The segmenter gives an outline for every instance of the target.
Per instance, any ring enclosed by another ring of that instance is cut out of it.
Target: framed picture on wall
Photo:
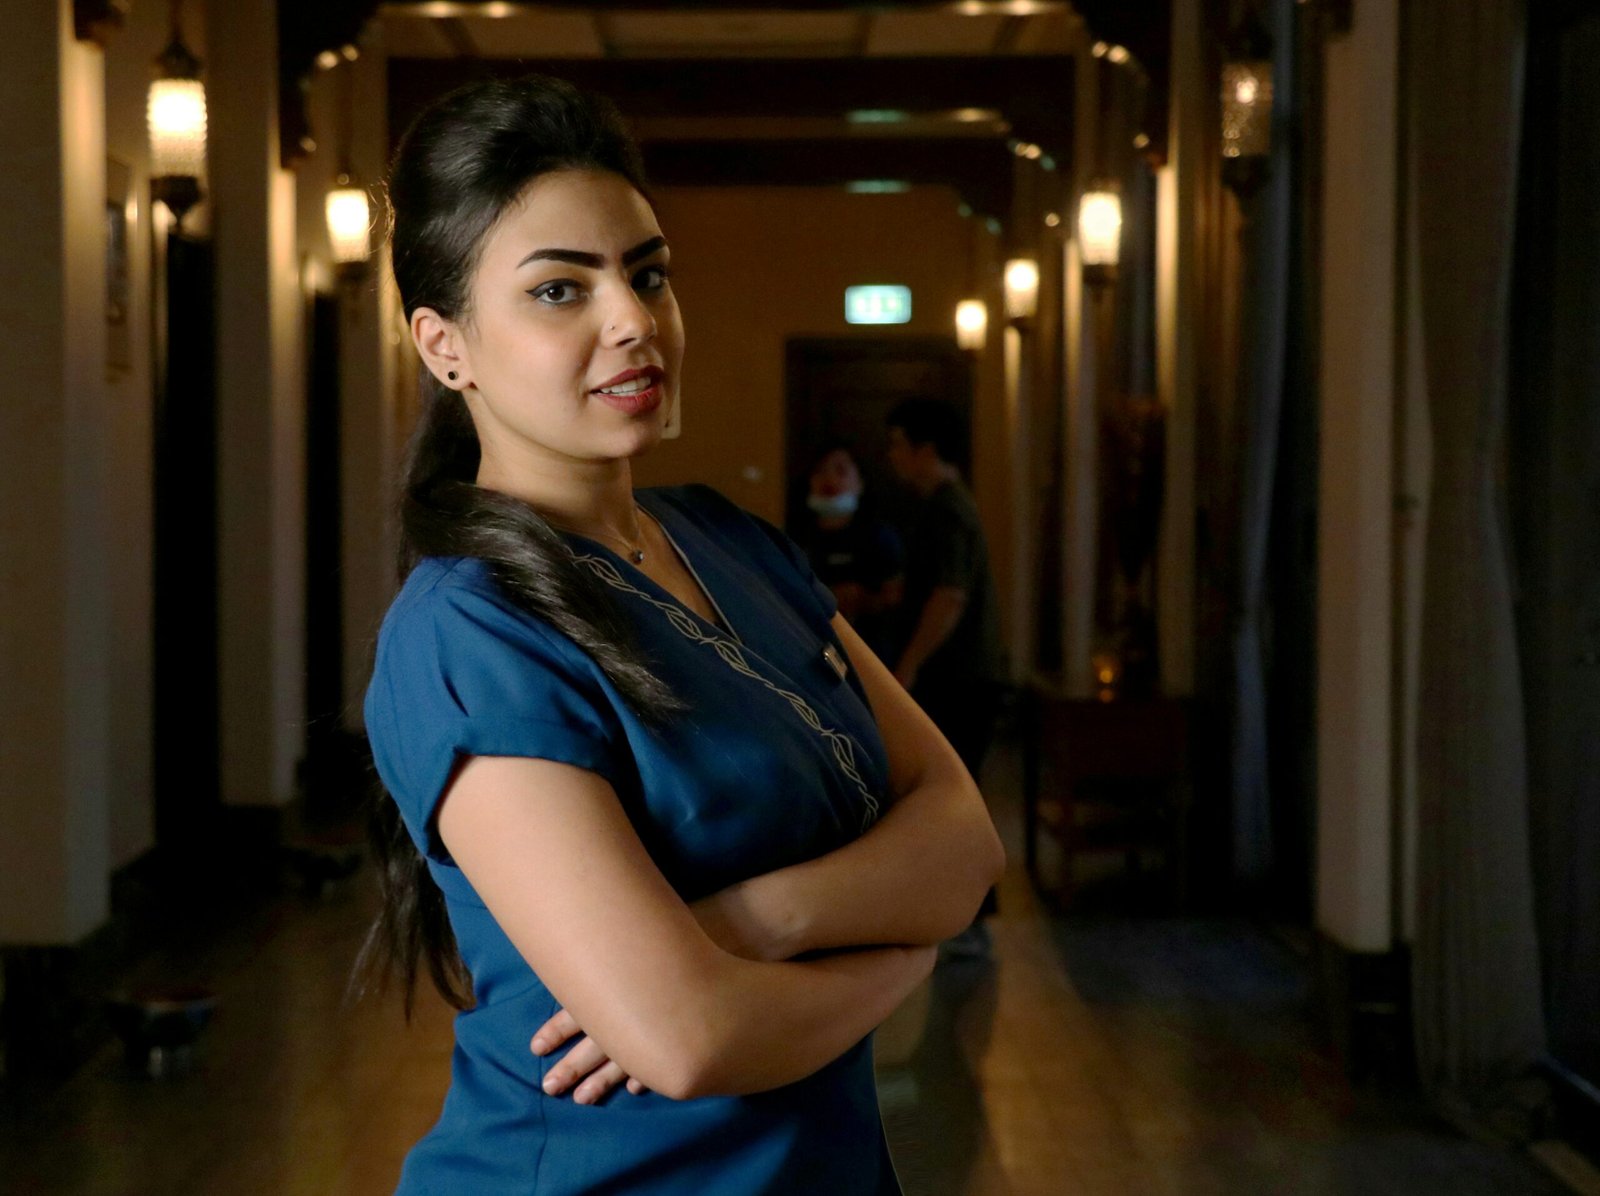
[[[108,157],[106,165],[105,243],[106,249],[106,367],[108,377],[113,379],[131,370],[129,228],[132,171],[130,165],[114,157]]]

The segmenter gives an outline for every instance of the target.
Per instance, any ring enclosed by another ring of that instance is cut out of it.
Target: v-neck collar
[[[661,598],[673,604],[701,623],[743,645],[744,641],[728,617],[712,588],[708,585],[668,524],[668,518],[673,516],[670,503],[659,502],[654,492],[649,490],[637,490],[634,495],[635,500],[657,524],[682,565],[699,587],[716,617],[716,621],[708,620],[651,577],[629,559],[598,539],[565,529],[559,529],[565,534],[600,549],[613,560],[626,566],[639,583]]]

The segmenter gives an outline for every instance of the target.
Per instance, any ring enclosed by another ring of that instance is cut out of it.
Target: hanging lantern
[[[357,180],[351,160],[354,139],[355,87],[354,73],[350,65],[357,57],[355,46],[346,46],[342,52],[345,62],[336,79],[339,90],[335,140],[337,172],[334,188],[326,195],[325,212],[330,251],[338,276],[346,283],[364,279],[370,251],[371,206],[367,190]]]
[[[179,23],[179,0],[172,0],[172,40],[155,62],[155,76],[148,92],[147,111],[152,199],[164,203],[180,225],[185,213],[200,200],[206,153],[207,109],[200,62],[184,44]]]
[[[1092,186],[1081,196],[1078,220],[1078,235],[1080,259],[1083,266],[1085,281],[1092,286],[1102,286],[1114,280],[1120,256],[1120,242],[1123,219],[1120,196],[1111,184],[1101,183]]]
[[[1229,41],[1228,56],[1222,68],[1222,175],[1224,183],[1241,196],[1251,194],[1265,181],[1270,150],[1273,96],[1272,42],[1254,8],[1248,8]]]
[[[370,200],[365,189],[356,185],[349,173],[341,173],[336,180],[336,187],[326,197],[325,207],[330,249],[338,271],[343,276],[358,276],[363,272],[370,252],[369,241],[371,222]]]
[[[958,303],[955,314],[955,324],[958,347],[964,350],[981,351],[985,346],[987,325],[987,307],[981,299],[966,299]]]
[[[1004,288],[1006,313],[1009,319],[1031,319],[1037,310],[1039,275],[1037,263],[1031,259],[1017,258],[1007,261],[1004,272]]]

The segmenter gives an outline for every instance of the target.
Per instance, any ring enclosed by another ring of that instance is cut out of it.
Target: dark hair
[[[860,471],[860,461],[852,444],[843,437],[834,436],[824,440],[812,455],[809,472],[813,472],[829,457],[840,452],[847,457],[855,468]]]
[[[613,104],[560,80],[531,74],[520,79],[479,81],[450,93],[417,116],[397,147],[387,185],[393,269],[405,315],[427,306],[449,320],[471,319],[471,288],[485,238],[534,178],[557,169],[585,169],[614,173],[645,194],[641,157]],[[475,484],[481,449],[463,398],[423,367],[420,376],[422,411],[409,447],[400,503],[402,538],[397,569],[402,582],[424,556],[468,556],[482,559],[507,598],[560,631],[591,657],[633,709],[650,724],[661,724],[682,704],[650,669],[609,597],[573,560],[564,539],[529,504]],[[447,918],[443,896],[387,794],[378,793],[371,826],[384,902],[357,960],[358,984],[399,973],[409,1016],[419,969],[425,965],[442,996],[458,1009],[471,1003],[470,983]]]
[[[956,463],[961,457],[966,439],[963,422],[958,411],[951,404],[936,399],[918,397],[904,400],[892,409],[886,419],[886,426],[900,429],[909,443],[914,447],[931,443],[940,458],[947,463]]]

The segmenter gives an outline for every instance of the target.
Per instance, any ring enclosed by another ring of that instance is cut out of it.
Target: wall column
[[[1203,0],[1173,0],[1168,159],[1157,178],[1157,279],[1156,283],[1157,393],[1166,414],[1166,458],[1165,495],[1157,553],[1157,627],[1162,691],[1171,696],[1189,696],[1195,689],[1195,605],[1196,559],[1195,520],[1197,413],[1199,386],[1199,330],[1201,320],[1199,211],[1207,138],[1200,122],[1213,120],[1216,103],[1205,87]]]
[[[108,889],[110,651],[106,567],[105,198],[104,61],[97,45],[75,41],[70,0],[8,11],[4,60],[0,65],[0,107],[17,117],[0,123],[0,225],[26,233],[0,241],[0,310],[11,344],[0,400],[0,728],[0,944],[68,944],[91,932],[106,916]]]
[[[1363,5],[1352,33],[1326,48],[1321,330],[1317,689],[1318,796],[1316,916],[1318,928],[1349,951],[1387,951],[1393,932],[1393,642],[1395,633],[1394,478],[1397,359],[1398,117],[1398,11],[1394,2]]]
[[[211,200],[216,251],[217,302],[222,798],[229,805],[277,806],[290,800],[304,740],[305,467],[303,313],[296,257],[294,176],[279,166],[276,5],[270,0],[212,0],[207,9]]]
[[[374,202],[374,249],[366,282],[350,296],[342,370],[342,474],[345,727],[355,731],[362,727],[361,706],[370,672],[372,644],[380,620],[394,592],[397,536],[394,513],[402,444],[395,399],[401,312],[383,239],[384,213],[374,183],[386,173],[388,156],[387,65],[381,22],[372,21],[363,38],[361,56],[355,64],[355,105],[352,162],[358,178],[367,184]]]
[[[1065,369],[1062,458],[1064,462],[1061,642],[1064,693],[1073,698],[1088,698],[1092,692],[1091,661],[1094,649],[1100,488],[1099,457],[1101,387],[1095,314],[1091,296],[1084,285],[1077,216],[1081,199],[1100,172],[1100,142],[1104,136],[1100,96],[1100,63],[1090,52],[1086,33],[1081,31],[1075,40],[1073,73],[1075,84],[1072,176],[1061,218],[1070,231],[1063,250]]]

